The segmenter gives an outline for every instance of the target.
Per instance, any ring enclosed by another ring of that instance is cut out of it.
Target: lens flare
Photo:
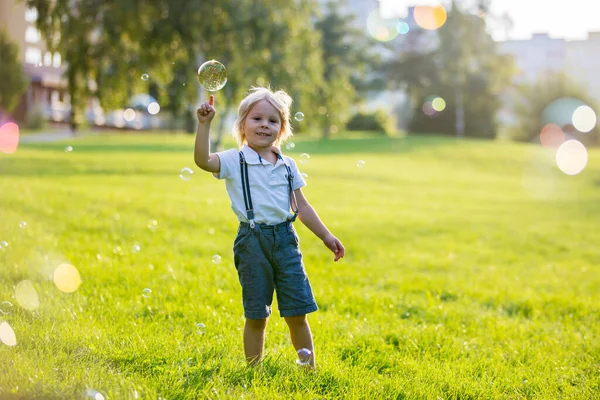
[[[71,293],[77,290],[81,283],[81,279],[77,268],[69,264],[60,264],[55,270],[53,276],[55,284],[60,291],[67,293]]]
[[[540,142],[543,147],[556,149],[564,142],[565,138],[565,134],[559,126],[555,124],[546,124],[542,129],[540,135]]]
[[[13,330],[10,325],[6,322],[2,322],[0,325],[0,341],[6,345],[9,346],[13,346],[17,345],[16,336]]]
[[[32,283],[28,279],[23,281],[19,282],[15,288],[15,297],[17,301],[21,307],[27,310],[32,311],[38,308],[40,304],[39,297]]]
[[[444,25],[447,19],[447,14],[445,9],[443,5],[439,5],[437,6],[416,6],[414,9],[414,17],[415,21],[418,25],[424,29],[430,30],[434,30],[438,29]]]
[[[596,114],[592,108],[586,105],[577,107],[573,113],[572,120],[573,125],[578,131],[586,133],[591,131],[595,127],[597,122],[597,118]]]
[[[18,125],[12,122],[8,122],[0,126],[0,152],[7,154],[11,154],[16,152],[18,146],[19,140],[19,129]]]
[[[564,173],[568,175],[575,175],[581,173],[587,164],[588,158],[587,150],[583,144],[576,140],[567,140],[560,145],[556,152],[555,158],[557,167]]]

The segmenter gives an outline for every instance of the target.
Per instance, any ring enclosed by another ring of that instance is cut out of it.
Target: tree
[[[357,102],[357,92],[366,93],[368,79],[367,72],[378,60],[370,51],[367,39],[361,32],[352,27],[354,16],[342,15],[339,9],[339,2],[333,1],[327,1],[325,14],[318,20],[315,26],[321,34],[321,43],[323,66],[323,84],[319,89],[319,108],[317,109],[321,123],[323,138],[327,138],[347,122],[351,106]]]
[[[403,54],[383,67],[393,84],[406,89],[413,104],[413,117],[409,125],[409,130],[417,132],[432,132],[490,138],[496,137],[497,131],[496,114],[500,107],[499,95],[510,84],[514,66],[510,57],[498,53],[496,44],[486,30],[486,22],[484,14],[461,10],[454,0],[445,24],[437,30],[439,45],[435,50],[427,53],[416,51]],[[431,116],[425,114],[421,109],[429,96],[439,96],[445,100],[447,106],[442,112],[438,112]],[[415,34],[419,34],[420,30],[416,30]]]
[[[9,113],[13,111],[18,104],[22,95],[26,89],[28,83],[22,68],[22,66],[18,58],[19,48],[17,44],[11,41],[6,31],[3,27],[0,32],[0,108]]]
[[[587,90],[563,73],[556,73],[539,77],[536,81],[530,84],[520,84],[516,92],[514,110],[516,117],[516,125],[510,129],[510,135],[512,139],[520,141],[530,141],[538,139],[543,128],[550,123],[556,125],[566,133],[570,134],[585,143],[590,144],[600,139],[600,132],[597,126],[591,131],[586,133],[578,132],[572,124],[573,113],[578,106],[587,105],[593,109],[598,110],[597,106]]]

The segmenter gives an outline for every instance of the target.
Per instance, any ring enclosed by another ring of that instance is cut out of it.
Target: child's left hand
[[[344,247],[339,239],[332,235],[328,235],[323,241],[324,243],[335,255],[334,261],[338,261],[339,259],[344,257],[345,251]]]

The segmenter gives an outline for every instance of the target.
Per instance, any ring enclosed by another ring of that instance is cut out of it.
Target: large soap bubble
[[[213,92],[220,90],[226,85],[228,75],[225,66],[216,60],[210,60],[201,65],[198,70],[198,81],[203,88],[208,91]]]

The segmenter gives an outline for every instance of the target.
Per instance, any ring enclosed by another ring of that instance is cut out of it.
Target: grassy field
[[[191,135],[87,137],[59,143],[22,145],[14,155],[0,155],[0,240],[9,244],[0,249],[0,303],[5,300],[0,319],[15,331],[17,345],[0,344],[0,399],[78,399],[99,392],[107,399],[287,398],[494,399],[598,399],[600,387],[600,149],[590,150],[588,167],[578,176],[566,176],[552,165],[552,155],[533,145],[433,138],[356,138],[324,142],[298,139],[290,155],[299,160],[300,153],[309,153],[311,162],[299,166],[308,176],[305,194],[330,229],[346,245],[346,257],[338,264],[324,245],[301,224],[297,224],[306,266],[320,310],[310,316],[319,368],[315,373],[298,368],[285,324],[276,311],[269,321],[265,359],[261,367],[247,368],[243,360],[241,294],[231,250],[237,226],[223,183],[193,166]],[[73,293],[60,292],[52,279],[54,269],[63,262],[77,267],[83,284]],[[15,285],[29,279],[39,296],[39,307],[32,311],[21,308],[15,297]],[[184,166],[195,170],[188,182],[178,176]]]

